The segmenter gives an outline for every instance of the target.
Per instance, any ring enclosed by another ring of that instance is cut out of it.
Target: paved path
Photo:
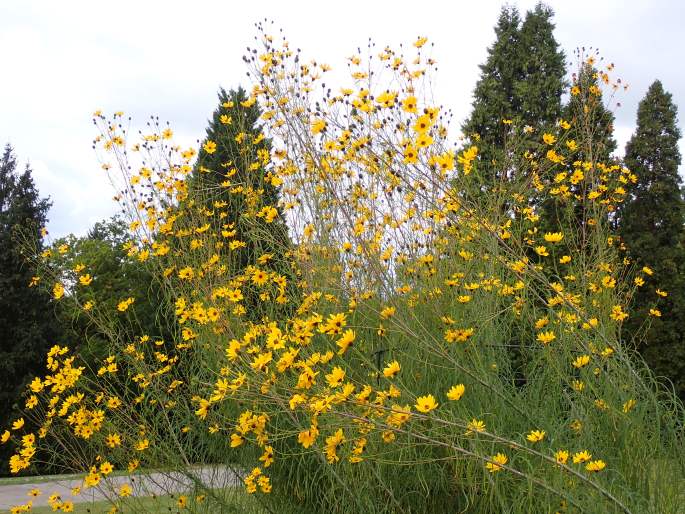
[[[230,487],[237,485],[241,479],[232,469],[225,467],[213,467],[207,466],[192,469],[185,473],[177,472],[156,472],[145,474],[141,473],[131,476],[112,476],[102,480],[98,487],[86,489],[82,487],[82,479],[67,479],[42,482],[0,485],[0,510],[6,510],[16,505],[25,503],[31,499],[35,507],[48,505],[48,497],[54,493],[58,493],[63,501],[69,500],[78,503],[106,500],[117,497],[118,489],[124,484],[128,484],[132,487],[134,496],[147,496],[180,493],[192,489],[193,478],[203,483],[207,487],[215,489]],[[33,489],[38,489],[43,493],[35,499],[27,495]],[[78,486],[82,488],[79,495],[73,497],[71,489]]]

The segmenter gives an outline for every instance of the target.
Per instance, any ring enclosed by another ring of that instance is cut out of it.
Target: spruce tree
[[[565,56],[554,37],[553,10],[540,2],[532,11],[528,11],[522,23],[518,11],[511,7],[503,6],[495,31],[497,40],[488,50],[488,58],[481,68],[481,76],[475,87],[472,113],[462,127],[465,134],[473,139],[475,133],[481,157],[479,168],[486,181],[503,177],[504,170],[500,169],[504,162],[506,139],[510,126],[502,122],[509,119],[519,127],[529,126],[534,129],[531,137],[536,138],[542,130],[554,124],[562,113],[561,95],[565,86]]]
[[[555,26],[552,22],[553,12],[551,8],[539,2],[532,11],[528,11],[521,27],[519,39],[519,54],[521,70],[514,88],[518,112],[516,112],[523,124],[531,126],[538,132],[555,123],[561,115],[562,107],[561,98],[565,85],[565,56],[553,34]]]
[[[677,109],[672,100],[671,94],[665,91],[658,79],[650,87],[638,108],[636,130],[626,146],[625,164],[637,177],[637,183],[632,186],[627,199],[620,214],[619,231],[629,255],[638,267],[647,266],[654,270],[654,275],[640,273],[646,284],[638,288],[634,300],[634,314],[625,326],[627,335],[636,337],[640,342],[639,347],[644,358],[657,375],[666,376],[672,380],[681,398],[685,399],[685,301],[685,252],[683,227],[685,223],[685,201],[681,192],[682,181],[678,171],[681,160],[678,144],[681,134],[677,126]],[[652,321],[646,332],[639,332],[640,327],[645,319]],[[662,299],[654,291],[658,288],[668,291],[668,296]],[[654,310],[650,317],[650,309],[660,310],[660,318]]]
[[[13,408],[21,400],[19,394],[27,381],[43,371],[47,351],[52,345],[60,343],[60,331],[55,319],[50,296],[37,287],[30,287],[34,273],[27,259],[26,249],[31,248],[39,252],[43,249],[41,231],[47,221],[47,214],[50,204],[49,199],[41,199],[32,178],[29,165],[21,173],[17,171],[17,162],[11,147],[7,144],[0,160],[0,425],[4,429],[13,416]],[[3,470],[7,460],[3,458]]]
[[[194,191],[193,197],[201,199],[207,209],[214,212],[213,221],[215,233],[227,235],[226,241],[236,240],[245,243],[245,247],[236,252],[230,252],[231,258],[227,264],[232,273],[238,273],[249,265],[255,265],[257,259],[266,254],[272,257],[262,266],[289,277],[291,272],[289,261],[286,256],[291,247],[287,227],[279,209],[279,181],[269,172],[271,142],[264,134],[259,123],[261,111],[258,105],[248,97],[243,89],[227,91],[221,89],[218,95],[219,103],[206,130],[206,137],[201,147],[191,181],[191,187]],[[258,215],[259,211],[269,206],[274,207],[277,216]]]
[[[589,60],[581,64],[579,72],[573,76],[573,84],[571,97],[563,112],[563,118],[571,123],[567,139],[576,141],[582,150],[575,155],[575,159],[607,164],[612,160],[612,155],[617,146],[613,133],[615,119],[613,113],[606,108],[600,86],[600,73]]]
[[[496,39],[493,45],[488,48],[488,56],[485,63],[480,66],[481,75],[474,89],[471,116],[463,123],[462,132],[476,142],[480,153],[480,173],[489,178],[495,178],[496,163],[503,161],[503,149],[508,127],[501,122],[505,119],[512,119],[520,110],[519,98],[515,94],[516,85],[521,77],[519,37],[520,15],[515,7],[503,6],[495,29]]]

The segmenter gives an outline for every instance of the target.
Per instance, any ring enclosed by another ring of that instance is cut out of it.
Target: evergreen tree
[[[572,161],[585,161],[595,163],[592,167],[593,173],[597,173],[598,166],[611,165],[617,162],[611,157],[617,146],[613,134],[614,115],[604,104],[602,92],[599,84],[600,74],[590,60],[583,61],[577,74],[574,73],[570,101],[563,107],[562,118],[571,124],[564,137],[566,144],[577,146]],[[563,231],[569,229],[577,232],[584,238],[587,232],[584,227],[592,215],[586,211],[587,205],[583,203],[576,204],[573,210],[568,210],[571,204],[562,196],[548,198],[540,205],[543,213],[541,228],[543,232]],[[574,185],[569,183],[569,194],[574,195],[581,195],[585,186],[582,182]],[[549,180],[554,177],[544,177]]]
[[[478,144],[481,156],[480,169],[486,179],[502,178],[504,170],[498,170],[497,163],[503,163],[506,137],[509,127],[503,120],[512,120],[518,126],[529,126],[534,128],[534,138],[542,130],[556,122],[562,111],[561,95],[565,86],[565,57],[554,37],[553,10],[540,3],[532,11],[528,11],[522,23],[518,11],[511,7],[503,7],[495,31],[497,40],[488,50],[488,57],[485,64],[481,65],[481,76],[474,90],[473,112],[462,128],[467,136],[479,135]]]
[[[607,164],[611,161],[613,152],[618,148],[613,133],[615,119],[613,113],[605,107],[599,83],[600,75],[597,69],[593,66],[592,61],[585,61],[581,66],[578,75],[574,74],[571,98],[563,111],[563,118],[571,123],[567,139],[576,141],[581,149],[590,149],[590,151],[582,150],[575,156],[576,160],[596,162]]]
[[[201,147],[191,182],[191,187],[194,191],[193,198],[201,198],[206,208],[214,213],[214,232],[225,235],[226,241],[239,240],[247,245],[236,252],[231,252],[228,266],[232,273],[238,273],[249,265],[254,265],[259,257],[267,254],[272,257],[263,266],[291,278],[290,261],[285,257],[291,246],[287,228],[278,206],[279,196],[278,179],[269,172],[271,141],[264,136],[259,121],[261,114],[259,106],[247,96],[242,88],[228,92],[222,88],[219,92],[219,103],[206,130],[206,137]],[[263,212],[265,207],[274,207],[271,216]]]
[[[519,39],[519,54],[521,69],[518,79],[514,86],[514,91],[518,111],[514,114],[520,117],[521,124],[532,126],[538,132],[555,123],[561,115],[562,109],[561,97],[565,86],[565,56],[553,34],[555,26],[552,22],[553,10],[540,2],[532,11],[528,11],[521,27]]]
[[[630,255],[639,267],[647,266],[655,270],[653,275],[641,274],[646,283],[637,290],[634,303],[634,313],[625,326],[628,335],[636,336],[641,344],[640,349],[644,358],[657,375],[666,376],[672,380],[681,398],[685,399],[685,301],[685,247],[684,243],[685,205],[681,189],[682,181],[678,173],[681,157],[678,147],[678,141],[681,135],[677,125],[677,109],[670,94],[664,90],[661,82],[657,80],[650,87],[638,108],[636,130],[626,146],[625,164],[637,177],[637,183],[631,187],[630,194],[620,214],[619,231]],[[669,296],[661,298],[654,293],[658,287],[668,291]],[[646,318],[652,321],[645,333],[638,331]],[[662,315],[649,317],[650,309],[658,309]]]
[[[52,345],[60,343],[60,330],[56,323],[50,296],[36,287],[29,287],[34,273],[27,261],[26,248],[34,248],[38,251],[42,250],[42,229],[47,221],[47,213],[51,204],[48,199],[41,199],[33,181],[28,164],[22,174],[17,171],[17,163],[11,147],[7,144],[0,160],[0,425],[6,428],[13,415],[13,405],[20,401],[19,394],[27,380],[43,371],[46,353]],[[3,458],[3,468],[8,460]]]
[[[493,162],[503,161],[503,148],[508,127],[502,123],[502,119],[513,119],[520,110],[519,98],[515,94],[516,85],[520,78],[520,15],[515,7],[503,6],[495,29],[496,39],[493,45],[488,48],[488,56],[486,62],[480,66],[481,74],[473,93],[472,113],[462,126],[464,134],[476,140],[480,155],[480,172],[486,176],[494,178],[495,174]]]

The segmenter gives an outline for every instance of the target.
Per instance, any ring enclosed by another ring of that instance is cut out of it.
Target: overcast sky
[[[151,113],[170,123],[181,140],[189,142],[202,138],[206,123],[216,105],[216,90],[247,84],[242,56],[255,37],[254,22],[268,17],[283,29],[292,45],[303,49],[304,56],[344,68],[346,59],[371,36],[378,45],[410,43],[423,34],[436,44],[431,53],[440,66],[435,81],[435,99],[453,111],[457,125],[469,114],[472,91],[488,47],[494,40],[493,28],[503,1],[390,1],[300,2],[292,0],[229,1],[211,2],[119,0],[115,2],[0,0],[0,146],[11,142],[22,166],[29,160],[41,194],[52,198],[49,228],[53,237],[71,233],[83,234],[93,223],[114,213],[113,192],[90,146],[95,133],[91,120],[93,110],[102,109],[107,115],[119,109],[134,117],[134,127],[142,127]],[[616,99],[623,105],[616,110],[616,135],[621,151],[634,129],[637,105],[653,79],[660,79],[680,109],[681,131],[685,98],[684,49],[685,2],[678,0],[562,0],[546,2],[555,9],[556,37],[570,61],[577,46],[598,47],[607,62],[615,62],[616,74],[631,86]],[[525,13],[536,1],[509,2]]]

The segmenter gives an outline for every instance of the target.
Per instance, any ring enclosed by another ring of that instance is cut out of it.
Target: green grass
[[[118,512],[123,513],[143,512],[148,513],[167,513],[177,511],[176,500],[168,496],[161,497],[150,497],[137,499],[135,506],[121,508]],[[102,514],[110,512],[112,506],[109,502],[101,501],[99,502],[90,502],[75,504],[73,512],[79,514]],[[38,514],[46,514],[54,512],[50,506],[36,507],[31,512]]]
[[[70,474],[46,475],[38,475],[11,477],[0,477],[0,486],[10,485],[39,483],[52,482],[59,482],[83,479],[86,475],[86,473],[74,473]],[[141,469],[136,471],[134,475],[142,475],[164,471],[164,468],[157,468],[155,469]],[[108,476],[131,476],[131,474],[125,470],[115,470]],[[191,466],[191,469],[197,467],[203,467],[198,465],[196,466]]]
[[[214,507],[204,503],[194,506],[192,510],[185,509],[181,510],[177,505],[178,495],[166,495],[162,496],[131,498],[122,505],[118,506],[117,514],[135,514],[139,513],[164,514],[183,512],[204,512],[213,514],[217,512]],[[256,499],[242,491],[232,490],[230,494],[231,498],[231,507],[222,511],[249,514],[257,514],[265,512],[260,508]],[[106,501],[75,503],[73,513],[78,514],[105,514],[110,512],[112,504]],[[46,514],[54,512],[50,506],[33,507],[32,513],[39,514]]]

